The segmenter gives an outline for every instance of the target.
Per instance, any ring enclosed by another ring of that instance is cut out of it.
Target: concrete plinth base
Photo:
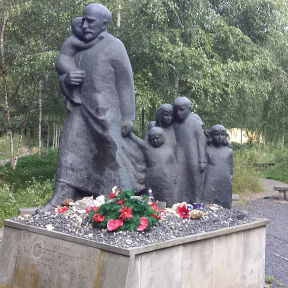
[[[221,230],[178,238],[161,243],[136,248],[124,249],[56,232],[24,225],[8,220],[4,221],[5,228],[0,255],[0,288],[33,288],[64,287],[75,288],[120,287],[142,288],[163,287],[198,287],[205,288],[218,287],[249,288],[263,287],[265,275],[265,237],[267,220],[257,219],[253,223],[227,228]]]

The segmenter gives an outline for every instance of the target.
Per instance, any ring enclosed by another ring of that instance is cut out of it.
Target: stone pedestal
[[[250,288],[263,287],[265,275],[265,237],[267,220],[257,219],[253,223],[227,228],[221,230],[178,238],[161,243],[135,248],[124,249],[56,232],[24,225],[8,220],[4,221],[5,227],[0,256],[0,288],[39,288],[52,288],[61,287],[78,288],[117,287],[121,288],[184,287],[217,287]]]

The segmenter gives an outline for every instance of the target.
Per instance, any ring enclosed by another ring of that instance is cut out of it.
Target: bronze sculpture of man
[[[76,200],[86,196],[92,195],[96,196],[110,193],[111,187],[115,186],[136,191],[143,189],[136,176],[145,164],[142,153],[128,136],[133,129],[133,122],[135,115],[135,101],[133,75],[131,65],[125,48],[120,40],[107,33],[107,27],[111,19],[111,14],[107,8],[100,4],[93,3],[86,6],[83,12],[82,25],[84,42],[96,41],[94,45],[90,48],[78,51],[73,58],[77,69],[61,75],[59,82],[61,90],[70,103],[61,138],[58,156],[55,187],[53,196],[47,205],[36,212],[48,211],[61,204],[64,199],[69,198]],[[79,89],[80,103],[73,102],[73,89]]]

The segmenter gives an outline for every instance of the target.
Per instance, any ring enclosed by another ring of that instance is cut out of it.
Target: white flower
[[[105,196],[103,195],[101,195],[97,197],[94,201],[94,205],[95,207],[99,207],[103,204],[105,203]]]
[[[112,192],[115,194],[117,190],[120,190],[116,187],[118,186],[114,186],[112,189]]]
[[[103,195],[101,195],[97,197],[96,200],[97,201],[102,202],[104,205],[105,201],[105,196]]]
[[[116,196],[118,196],[120,194],[120,190],[116,187],[118,186],[114,186],[112,189],[113,194]]]
[[[95,200],[94,201],[94,206],[97,207],[101,207],[99,206],[103,205],[103,203],[99,201]]]

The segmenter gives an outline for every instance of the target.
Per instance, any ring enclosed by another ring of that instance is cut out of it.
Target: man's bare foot
[[[54,210],[55,210],[56,206],[52,205],[50,202],[43,207],[38,208],[35,213],[36,214],[40,214],[44,212],[48,212]]]

